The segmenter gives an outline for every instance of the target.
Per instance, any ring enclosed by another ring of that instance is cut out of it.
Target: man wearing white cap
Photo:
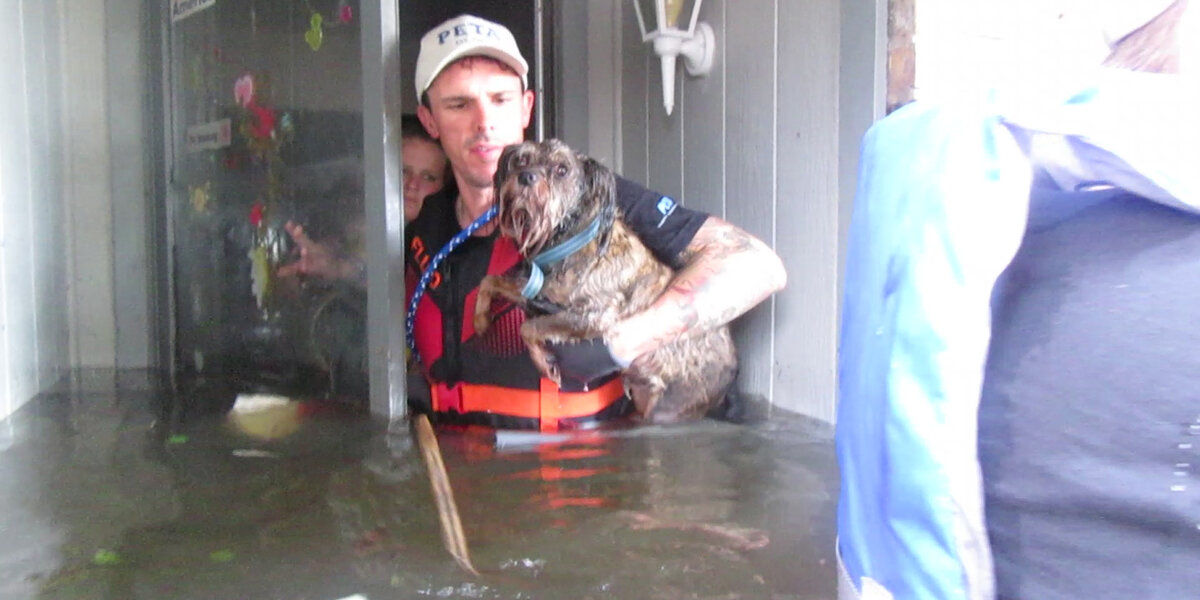
[[[723,220],[681,207],[674,200],[618,177],[617,195],[625,220],[656,255],[679,270],[671,287],[652,307],[617,324],[599,340],[553,349],[563,380],[579,382],[582,389],[560,390],[541,378],[519,339],[520,310],[500,315],[483,340],[474,335],[470,316],[476,287],[486,274],[503,272],[521,260],[510,243],[496,236],[492,224],[484,225],[447,255],[429,281],[415,316],[413,339],[431,389],[433,411],[444,418],[508,427],[568,427],[627,412],[617,370],[689,330],[723,325],[783,287],[786,277],[781,260],[766,244]],[[415,74],[419,117],[431,135],[442,143],[455,177],[439,194],[430,197],[407,231],[407,257],[411,291],[419,275],[455,235],[484,215],[493,204],[493,180],[503,148],[522,141],[536,99],[527,86],[528,67],[511,33],[501,25],[465,14],[435,27],[422,38]]]

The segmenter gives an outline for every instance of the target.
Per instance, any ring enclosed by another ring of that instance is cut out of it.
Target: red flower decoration
[[[348,23],[353,19],[353,15],[352,6],[346,5],[342,6],[339,12],[339,18],[340,22],[344,23]]]
[[[263,218],[263,205],[257,202],[252,205],[249,217],[252,225],[257,228],[261,225]]]
[[[251,132],[254,137],[265,139],[271,138],[276,122],[276,117],[273,110],[259,106],[252,102],[245,107],[252,112],[255,117],[254,121],[251,125]]]

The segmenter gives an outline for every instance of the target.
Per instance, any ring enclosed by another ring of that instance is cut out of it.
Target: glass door
[[[329,397],[365,404],[367,396],[366,289],[361,14],[358,0],[171,0],[167,37],[167,100],[164,112],[171,136],[167,143],[168,219],[174,339],[174,375],[178,386],[229,391],[268,391],[300,397]]]

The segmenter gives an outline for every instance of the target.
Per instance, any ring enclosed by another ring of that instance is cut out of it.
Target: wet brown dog
[[[526,309],[528,317],[520,331],[536,366],[550,379],[561,384],[557,368],[542,342],[566,342],[596,338],[626,316],[643,310],[663,293],[675,272],[657,259],[622,221],[617,201],[615,176],[599,162],[575,152],[557,139],[540,143],[527,142],[505,148],[495,179],[499,231],[514,240],[521,254],[528,259],[557,246],[598,222],[598,235],[565,259],[544,268],[545,280],[535,298],[538,304],[562,307],[554,314],[535,316],[522,293],[530,275],[487,276],[480,285],[474,320],[475,331],[481,334],[490,326],[492,298],[500,296]],[[669,422],[700,417],[722,401],[736,374],[736,353],[727,327],[712,330],[691,333],[637,360],[623,373],[625,388],[642,416],[653,422]]]

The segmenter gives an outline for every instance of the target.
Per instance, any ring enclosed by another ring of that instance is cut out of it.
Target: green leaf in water
[[[183,444],[189,442],[189,436],[182,434],[176,434],[170,436],[167,440],[167,444]]]
[[[121,558],[118,553],[110,550],[100,549],[95,552],[93,559],[93,563],[100,566],[111,566],[121,563]]]
[[[236,555],[233,551],[226,549],[210,552],[210,560],[215,563],[224,563],[232,561]]]

